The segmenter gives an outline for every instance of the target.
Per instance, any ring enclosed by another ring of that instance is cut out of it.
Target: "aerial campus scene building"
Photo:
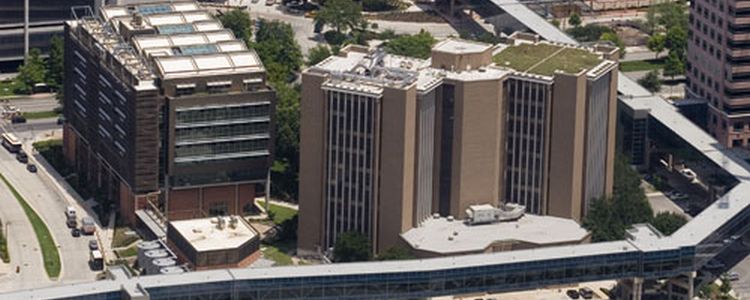
[[[750,298],[750,153],[742,97],[742,2],[641,3],[600,1],[533,3],[514,0],[438,1],[418,5],[404,0],[405,11],[372,14],[370,4],[343,0],[304,3],[264,1],[119,0],[5,4],[13,25],[0,28],[19,36],[0,46],[0,58],[20,64],[3,83],[4,118],[0,172],[0,299],[687,299]],[[672,24],[648,33],[666,37],[668,54],[629,36],[610,16],[632,10],[649,11],[657,16],[680,13],[684,20],[684,48],[678,54]],[[43,25],[63,40],[62,46],[31,39]],[[364,10],[373,32],[335,22],[339,16],[354,24],[366,21],[359,11]],[[613,37],[581,38],[583,30],[604,30]],[[55,104],[55,114],[32,110],[44,101]],[[670,73],[679,59],[684,60],[684,72]],[[45,69],[43,79],[34,79],[34,67]],[[20,92],[23,85],[33,85],[33,96]],[[39,92],[35,87],[48,82],[53,90]],[[643,65],[664,69],[644,75]],[[42,49],[25,54],[9,48]],[[60,85],[51,84],[58,69]],[[332,42],[337,33],[348,41]],[[427,17],[427,23],[406,16]]]

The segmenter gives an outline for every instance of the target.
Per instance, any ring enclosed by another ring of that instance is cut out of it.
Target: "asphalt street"
[[[25,96],[21,96],[17,97],[7,100],[8,101],[2,104],[6,104],[17,107],[21,112],[32,112],[51,111],[58,107],[59,105],[58,101],[53,94],[37,94],[35,95]]]
[[[0,148],[0,171],[35,210],[45,222],[52,234],[58,247],[62,263],[62,271],[59,279],[55,281],[48,280],[43,267],[42,260],[35,234],[20,206],[9,193],[4,185],[0,185],[0,216],[11,223],[8,229],[11,261],[11,271],[15,271],[15,265],[22,267],[19,274],[10,272],[4,276],[0,276],[0,291],[36,288],[51,285],[93,281],[97,273],[89,269],[88,262],[89,258],[88,241],[95,238],[94,236],[71,237],[70,230],[65,224],[66,217],[63,212],[70,202],[62,197],[53,186],[48,185],[41,177],[44,170],[40,167],[38,173],[27,172],[25,164],[19,163],[14,156],[4,148]],[[39,133],[29,130],[21,130],[5,125],[7,129],[15,132],[20,138],[27,141],[24,148],[27,153],[32,153],[31,144],[32,136]],[[81,209],[77,209],[80,217],[88,215]],[[30,162],[34,162],[34,156],[30,154]]]

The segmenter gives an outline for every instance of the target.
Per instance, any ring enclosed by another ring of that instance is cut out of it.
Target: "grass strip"
[[[664,59],[647,59],[649,60],[627,61],[620,62],[619,67],[620,71],[624,72],[647,71],[662,69],[664,66]]]
[[[274,204],[269,202],[269,211],[275,224],[280,224],[289,219],[293,218],[297,214],[297,210],[283,206]],[[259,200],[259,204],[261,207],[265,207],[265,201]]]
[[[58,277],[61,271],[61,262],[57,247],[48,228],[42,219],[8,181],[1,173],[0,178],[6,185],[16,199],[21,205],[33,228],[40,246],[42,253],[45,270],[48,276],[53,279]]]
[[[23,116],[27,119],[36,119],[55,118],[59,116],[58,112],[52,111],[40,111],[38,112],[23,112],[22,115]]]
[[[1,260],[5,263],[9,263],[10,259],[7,246],[7,240],[5,236],[5,232],[3,229],[2,221],[0,219],[0,260]]]

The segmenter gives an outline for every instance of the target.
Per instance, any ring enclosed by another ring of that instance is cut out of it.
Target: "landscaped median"
[[[48,228],[42,219],[1,173],[0,178],[4,182],[18,202],[20,203],[32,226],[39,242],[42,253],[45,270],[48,276],[53,279],[58,277],[61,271],[61,263],[58,250],[54,240]]]

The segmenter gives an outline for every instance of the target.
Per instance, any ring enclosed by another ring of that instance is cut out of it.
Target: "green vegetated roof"
[[[577,73],[582,69],[590,69],[597,65],[602,61],[597,54],[584,50],[576,48],[570,48],[541,43],[539,44],[523,44],[510,46],[494,56],[494,61],[497,65],[511,68],[519,71],[536,74],[550,76],[554,74],[555,70],[559,70],[568,73]]]

